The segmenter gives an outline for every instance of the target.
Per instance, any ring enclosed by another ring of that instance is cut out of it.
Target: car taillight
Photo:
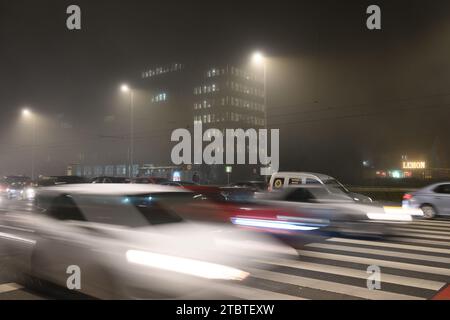
[[[403,200],[410,200],[413,196],[410,194],[406,194],[403,196]]]

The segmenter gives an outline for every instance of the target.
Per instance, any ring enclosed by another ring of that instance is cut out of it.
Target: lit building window
[[[160,93],[158,94],[153,97],[152,98],[152,102],[160,102],[167,101],[168,97],[169,96],[165,93]]]

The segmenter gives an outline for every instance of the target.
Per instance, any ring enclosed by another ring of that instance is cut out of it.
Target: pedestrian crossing
[[[224,285],[221,289],[230,299],[255,299],[260,300],[279,299],[283,300],[336,299],[407,300],[420,300],[431,299],[450,283],[450,220],[418,220],[410,223],[392,226],[393,235],[381,240],[338,237],[330,237],[323,241],[306,244],[296,255],[285,255],[279,258],[254,260],[255,266],[249,270],[251,276],[238,286]],[[371,273],[367,271],[369,266],[377,266],[380,270],[380,290],[370,290],[366,284]],[[13,293],[18,297],[17,293],[25,289],[13,283],[0,284],[0,300]]]
[[[275,259],[271,261],[258,261],[262,269],[253,270],[252,276],[258,279],[264,279],[283,284],[294,285],[288,293],[303,298],[308,298],[300,288],[307,288],[322,291],[320,298],[325,299],[333,298],[336,293],[345,295],[356,299],[411,300],[431,299],[450,282],[450,224],[449,220],[418,220],[406,225],[396,225],[391,228],[394,236],[380,241],[337,237],[329,238],[322,242],[308,244],[298,252],[300,256],[293,258]],[[379,267],[381,272],[381,290],[368,290],[367,285],[368,273],[367,268],[374,265]],[[276,290],[282,290],[283,285],[279,285]]]

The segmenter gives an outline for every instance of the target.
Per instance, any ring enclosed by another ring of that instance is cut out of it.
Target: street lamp
[[[32,113],[30,109],[26,108],[25,108],[23,109],[22,110],[22,116],[26,118],[31,120],[32,124],[32,141],[31,154],[32,152],[31,161],[31,179],[34,180],[35,176],[35,157],[36,137],[36,116]]]
[[[31,111],[28,109],[26,108],[22,110],[22,115],[26,117],[32,116],[31,115]]]
[[[252,61],[254,65],[258,66],[262,66],[263,70],[263,82],[264,98],[265,118],[265,126],[267,126],[267,75],[266,77],[267,69],[266,57],[262,54],[264,53],[257,51],[253,53],[252,57]]]
[[[129,86],[125,84],[122,84],[121,87],[121,91],[125,93],[129,92],[130,90]]]
[[[121,91],[130,95],[130,131],[129,152],[129,177],[131,178],[133,177],[134,153],[134,92],[132,88],[131,88],[126,84],[122,84],[120,88]]]
[[[258,65],[262,64],[263,62],[264,64],[264,57],[262,53],[260,52],[254,52],[252,58],[253,62]]]
[[[262,67],[263,69],[263,81],[264,101],[264,119],[266,129],[267,127],[267,63],[266,58],[262,52],[258,51],[254,52],[251,59],[253,64],[258,67]],[[265,176],[266,183],[268,180],[268,176]]]

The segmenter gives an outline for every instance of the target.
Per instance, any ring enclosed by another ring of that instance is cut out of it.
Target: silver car
[[[331,190],[327,187],[319,185],[300,185],[293,187],[289,187],[279,191],[257,196],[255,201],[280,206],[285,206],[291,209],[298,211],[299,215],[306,219],[318,219],[321,221],[329,221],[328,226],[320,230],[326,231],[336,232],[347,235],[355,235],[382,236],[386,234],[386,224],[399,223],[406,223],[412,221],[412,215],[406,210],[397,210],[393,213],[385,207],[379,204],[373,203],[364,204],[356,202],[348,195],[344,192],[338,189]]]
[[[275,190],[286,187],[293,187],[301,185],[315,185],[322,186],[328,188],[332,192],[337,191],[337,194],[344,193],[354,201],[360,203],[370,203],[374,201],[370,197],[360,194],[352,192],[346,188],[343,184],[336,179],[330,176],[324,174],[308,172],[275,172],[271,177],[269,184],[269,191]]]
[[[248,276],[247,267],[252,267],[250,256],[274,256],[273,252],[283,252],[284,246],[262,235],[251,234],[233,227],[185,222],[175,211],[177,204],[184,206],[193,195],[176,188],[154,185],[85,184],[42,188],[37,195],[37,206],[43,210],[36,212],[8,212],[0,215],[0,257],[9,257],[1,263],[7,263],[8,269],[18,276],[17,282],[23,281],[26,285],[46,287],[46,283],[75,290],[92,297],[107,299],[150,298],[169,298],[184,297],[207,290],[220,294],[224,290],[218,285],[239,283]],[[78,280],[72,277],[77,269],[79,276]]]
[[[450,182],[443,182],[430,185],[426,187],[410,193],[405,194],[403,198],[402,205],[404,208],[421,209],[423,213],[424,218],[431,219],[438,215],[446,216],[450,215]]]

